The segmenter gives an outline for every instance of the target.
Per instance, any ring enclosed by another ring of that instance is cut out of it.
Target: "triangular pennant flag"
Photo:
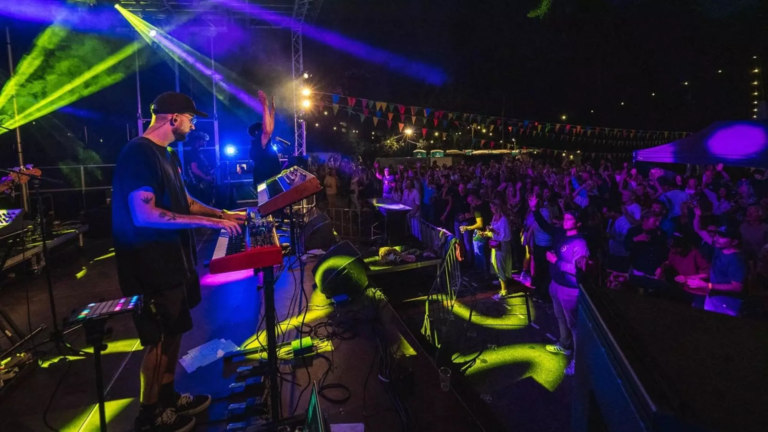
[[[449,111],[448,116],[448,120],[451,120],[453,117],[453,113],[450,113]]]
[[[405,106],[403,105],[398,104],[397,106],[399,111],[401,115],[403,115],[405,111]]]
[[[426,137],[427,129],[428,128],[422,128],[422,133],[424,139]]]
[[[336,115],[339,109],[339,105],[337,104],[332,104],[334,115]]]
[[[492,141],[490,144],[490,147],[493,148],[494,148],[495,144],[496,143]]]
[[[365,119],[365,114],[361,113],[359,113],[361,123],[363,123]]]
[[[334,104],[338,104],[340,96],[335,94],[332,94],[332,99]]]
[[[495,125],[490,125],[490,131],[492,132],[494,129]]]
[[[537,131],[538,131],[540,132],[542,128],[543,125],[538,125],[537,127]]]
[[[361,97],[361,105],[363,108],[367,108],[367,106],[368,100],[366,99],[362,99]]]
[[[356,99],[357,98],[352,97],[348,97],[348,106],[352,107],[353,106],[355,105]]]
[[[387,106],[388,111],[392,112],[394,110],[395,104],[383,102],[388,105]]]
[[[442,123],[443,123],[443,127],[444,129],[448,127],[448,122],[447,120],[443,120]]]
[[[375,115],[376,115],[377,118],[381,118],[382,113],[380,112],[382,111],[376,111]]]
[[[412,115],[411,118],[413,124],[416,125],[416,123],[417,117]]]
[[[458,128],[459,124],[459,121],[454,121],[454,123]]]
[[[429,117],[430,109],[428,108],[424,108],[425,117]]]
[[[394,113],[390,113],[392,112],[388,113],[387,112],[388,120],[390,121],[392,120]]]
[[[402,132],[404,125],[403,123],[398,123],[399,131]]]
[[[389,127],[391,130],[392,122],[391,120],[387,120],[388,129]]]
[[[419,108],[412,106],[410,106],[410,110],[412,115],[415,115],[416,111]]]
[[[487,118],[485,121],[485,125],[488,126],[491,120],[491,118]]]
[[[508,129],[511,133],[513,128],[514,127],[509,126],[508,125]]]
[[[363,110],[365,116],[368,116],[369,113],[369,109],[365,108]]]
[[[377,101],[376,100],[375,105],[377,111],[381,111],[386,107],[386,103]]]
[[[377,126],[377,121],[378,123],[379,118],[375,117],[372,117],[373,122],[374,126]]]
[[[374,107],[375,101],[371,100],[369,100],[368,103],[368,108],[371,109]]]
[[[569,132],[571,128],[571,125],[566,125],[566,133],[570,133]]]
[[[435,118],[434,120],[433,118],[433,120],[435,127],[437,127],[438,121],[439,120]]]
[[[481,140],[480,143],[481,147],[483,146],[486,140]]]
[[[447,136],[447,134],[448,133],[444,132],[442,134],[442,139],[445,140],[446,140]]]
[[[353,108],[348,106],[347,108],[346,106],[346,111],[349,113],[347,114],[351,116],[354,112]]]

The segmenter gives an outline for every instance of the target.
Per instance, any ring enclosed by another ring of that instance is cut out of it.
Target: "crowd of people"
[[[326,185],[330,205],[345,205],[335,197],[338,190],[346,190],[352,210],[360,211],[366,198],[381,197],[401,202],[412,208],[410,215],[452,232],[459,241],[462,264],[478,278],[490,277],[499,287],[498,300],[510,294],[513,279],[532,288],[535,302],[551,303],[560,324],[560,342],[547,348],[554,352],[570,354],[576,337],[575,314],[580,275],[596,276],[607,288],[636,289],[645,294],[688,303],[693,307],[734,316],[743,315],[753,304],[746,301],[768,289],[768,223],[764,222],[768,205],[768,177],[763,169],[725,169],[722,164],[699,167],[682,165],[679,173],[657,167],[633,166],[632,162],[584,155],[576,159],[554,160],[541,154],[529,154],[477,164],[465,160],[450,166],[419,164],[381,167],[376,163],[371,168],[349,161],[311,167]]]

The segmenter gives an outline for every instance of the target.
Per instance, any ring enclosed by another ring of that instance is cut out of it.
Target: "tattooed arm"
[[[134,224],[138,226],[143,227],[166,229],[184,229],[199,228],[226,229],[230,235],[241,233],[239,223],[224,219],[215,219],[207,217],[194,215],[180,215],[155,206],[155,196],[151,188],[145,187],[131,192],[129,196],[129,206]]]
[[[187,192],[187,198],[191,214],[194,215],[229,220],[241,223],[244,223],[246,219],[246,214],[243,210],[239,212],[235,211],[230,211],[213,208],[198,201]]]

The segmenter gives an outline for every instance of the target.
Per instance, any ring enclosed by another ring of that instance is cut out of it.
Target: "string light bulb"
[[[689,85],[689,81],[688,83],[687,81],[683,83],[683,85],[688,86]]]
[[[562,120],[566,120],[567,118],[567,116],[566,115],[562,115],[561,118]]]
[[[718,73],[722,73],[723,71],[722,70],[718,70]]]
[[[592,113],[594,113],[594,110],[589,111]]]
[[[655,97],[656,95],[656,93],[654,92],[650,94],[652,95],[651,96]]]
[[[753,73],[758,73],[759,71],[759,69],[755,68],[757,69],[754,69]]]
[[[758,81],[755,81],[751,84],[755,85],[758,85]]]
[[[302,101],[302,106],[305,108],[309,108],[311,104],[311,102],[307,99],[306,99]]]
[[[623,106],[626,104],[623,102],[621,102],[621,105]]]
[[[324,111],[324,115],[328,115],[328,112],[326,111]]]

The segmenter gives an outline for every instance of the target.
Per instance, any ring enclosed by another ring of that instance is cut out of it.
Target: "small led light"
[[[151,37],[155,37],[157,35],[157,31],[153,29],[149,31],[149,36]]]

